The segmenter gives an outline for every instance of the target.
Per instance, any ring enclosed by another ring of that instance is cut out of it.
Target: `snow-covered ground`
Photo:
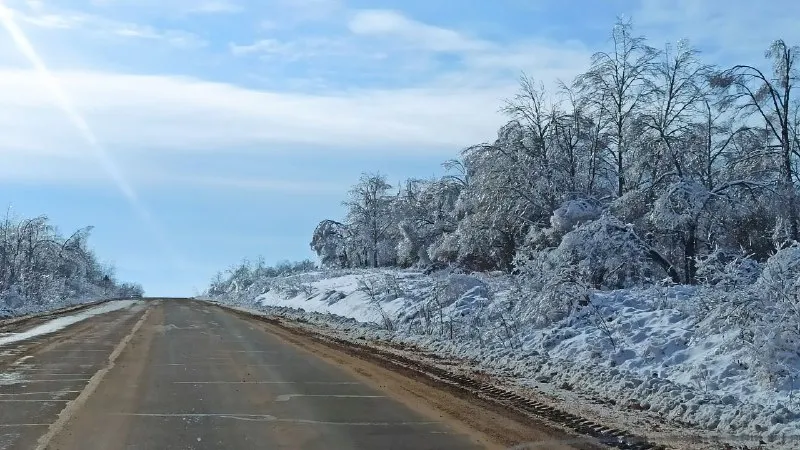
[[[427,275],[416,271],[368,270],[360,271],[316,272],[271,279],[237,292],[231,292],[214,300],[274,313],[301,312],[308,318],[373,339],[401,340],[442,355],[467,360],[489,372],[513,376],[517,384],[545,392],[564,390],[609,401],[616,408],[628,408],[668,420],[671,425],[735,436],[763,439],[776,447],[797,448],[800,444],[800,411],[795,374],[800,372],[795,355],[785,356],[779,374],[761,358],[748,339],[741,338],[748,331],[735,326],[717,310],[699,311],[709,288],[679,286],[595,292],[581,309],[545,326],[531,316],[530,307],[515,300],[511,293],[516,280],[509,275],[443,273]]]
[[[140,302],[133,300],[119,300],[109,302],[75,313],[56,318],[25,331],[16,333],[0,333],[0,346],[6,345],[29,339],[43,335],[55,332],[75,323],[79,322],[98,315],[130,307]]]

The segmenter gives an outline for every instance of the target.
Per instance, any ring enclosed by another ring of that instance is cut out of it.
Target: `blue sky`
[[[724,2],[649,0],[625,1],[457,0],[3,0],[5,5],[65,94],[68,108],[76,112],[100,146],[94,149],[32,65],[6,33],[0,43],[0,202],[21,216],[48,214],[65,233],[85,225],[95,225],[91,242],[100,257],[115,264],[120,278],[140,282],[151,295],[191,295],[204,288],[213,274],[245,258],[263,255],[268,262],[310,257],[309,236],[320,219],[342,217],[341,200],[362,171],[381,171],[392,181],[439,173],[439,163],[456,156],[462,147],[492,139],[503,118],[496,112],[503,98],[513,95],[522,70],[551,87],[558,79],[569,80],[587,67],[591,52],[603,49],[616,16],[629,16],[654,47],[686,37],[703,51],[706,61],[723,65],[739,62],[762,63],[763,51],[775,37],[800,44],[800,4],[787,0],[771,2],[769,10],[757,2],[735,0]]]

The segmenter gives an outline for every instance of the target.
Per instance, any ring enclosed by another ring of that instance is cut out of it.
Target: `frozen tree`
[[[10,211],[0,225],[0,297],[11,310],[29,310],[46,309],[61,304],[92,299],[119,297],[137,297],[143,294],[142,287],[135,284],[119,284],[114,275],[113,267],[101,265],[87,243],[92,227],[79,229],[67,238],[62,237],[45,216],[23,219],[12,218]]]
[[[779,40],[767,52],[774,69],[771,76],[751,65],[737,65],[725,72],[702,62],[697,51],[684,40],[658,51],[634,33],[631,23],[620,20],[612,30],[609,50],[595,53],[587,72],[552,93],[526,74],[521,77],[518,92],[502,104],[501,111],[507,118],[494,140],[465,148],[459,160],[447,162],[448,174],[440,178],[406,180],[394,194],[382,176],[365,174],[351,192],[345,223],[326,221],[315,231],[312,246],[326,265],[349,266],[455,264],[466,270],[522,270],[523,261],[553,261],[548,252],[571,255],[572,275],[597,288],[652,282],[658,273],[677,283],[694,283],[720,279],[719,271],[735,272],[731,261],[760,264],[797,235],[797,159],[800,143],[800,105],[791,94],[797,81],[796,50]],[[616,250],[587,235],[591,231],[630,251],[637,249],[651,275],[604,267],[602,252]],[[580,241],[588,248],[568,244]]]
[[[692,126],[698,118],[698,111],[705,97],[703,83],[706,73],[710,70],[708,66],[701,64],[697,58],[697,51],[681,40],[676,47],[667,45],[653,65],[652,77],[646,80],[648,95],[648,105],[643,107],[644,125],[654,132],[668,159],[676,177],[682,180],[693,175],[690,165],[694,162],[691,153],[683,145]]]
[[[800,79],[796,60],[799,47],[787,45],[783,40],[775,40],[765,54],[771,61],[773,67],[771,76],[754,66],[741,64],[734,66],[718,75],[714,81],[715,86],[726,90],[725,101],[740,106],[743,113],[747,115],[755,115],[763,121],[768,140],[765,146],[777,160],[779,169],[778,183],[780,192],[786,203],[786,213],[784,219],[787,225],[784,239],[795,240],[800,239],[800,220],[798,216],[798,199],[795,184],[799,180],[798,175],[797,158],[800,154],[800,143],[797,139],[798,100],[792,97],[792,92]]]
[[[310,246],[315,251],[324,267],[330,267],[339,268],[348,266],[348,232],[347,228],[344,224],[331,220],[323,220],[316,228],[313,234]]]
[[[418,264],[424,266],[431,263],[429,247],[440,241],[443,235],[455,231],[457,223],[456,212],[456,204],[466,182],[455,174],[440,179],[424,180],[415,179],[407,180],[403,189],[395,201],[395,213],[398,219],[398,227],[401,237],[398,247],[398,257],[402,265],[411,265]],[[446,167],[461,167],[459,162],[449,162]]]
[[[632,128],[634,118],[641,112],[648,93],[648,81],[653,69],[653,62],[659,53],[645,44],[645,38],[633,35],[632,23],[619,20],[611,33],[612,51],[594,53],[589,71],[578,78],[578,85],[582,94],[597,112],[607,121],[610,143],[606,149],[616,177],[617,196],[621,196],[630,189],[626,172],[630,163],[627,159],[629,155],[634,134]]]
[[[393,211],[394,196],[390,195],[391,186],[381,174],[363,174],[359,182],[350,191],[350,199],[343,204],[348,208],[347,217],[347,224],[356,247],[357,255],[350,255],[357,257],[361,264],[376,267],[380,265],[395,264],[395,249],[396,245],[394,232],[397,224]]]

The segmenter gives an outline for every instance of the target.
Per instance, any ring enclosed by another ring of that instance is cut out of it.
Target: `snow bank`
[[[82,311],[78,313],[56,318],[25,331],[17,333],[0,334],[0,346],[6,345],[48,334],[55,332],[73,324],[98,315],[121,309],[128,308],[141,302],[133,300],[121,300],[119,301],[111,301],[95,307]]]
[[[615,408],[629,408],[687,427],[718,432],[726,435],[755,436],[769,441],[771,446],[795,445],[800,434],[800,406],[793,377],[788,383],[773,376],[742,336],[749,330],[729,320],[724,308],[709,308],[707,299],[721,293],[710,288],[680,286],[593,292],[588,302],[569,315],[546,326],[530,319],[532,304],[509,294],[517,281],[512,276],[468,275],[443,273],[428,275],[412,271],[366,270],[338,275],[321,272],[276,279],[261,293],[241,292],[215,299],[238,305],[285,314],[287,307],[355,334],[375,339],[399,339],[443,355],[466,359],[491,372],[515,376],[519,384],[555,390],[562,387],[615,404]],[[790,375],[800,373],[800,366],[784,367]],[[787,364],[796,364],[796,359],[786,358]]]

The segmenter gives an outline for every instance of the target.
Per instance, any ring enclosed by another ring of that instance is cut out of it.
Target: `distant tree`
[[[363,255],[362,260],[367,265],[377,267],[382,264],[394,263],[394,257],[390,254],[381,259],[381,252],[387,253],[395,247],[392,243],[387,242],[390,238],[390,232],[396,225],[393,215],[392,206],[393,197],[388,193],[392,187],[381,174],[363,174],[359,182],[349,192],[350,199],[343,203],[347,208],[347,226],[351,230],[354,240],[358,245],[358,251]]]
[[[314,232],[310,245],[317,255],[323,267],[334,268],[346,267],[349,265],[348,254],[348,230],[346,225],[332,220],[324,220],[318,224]]]

